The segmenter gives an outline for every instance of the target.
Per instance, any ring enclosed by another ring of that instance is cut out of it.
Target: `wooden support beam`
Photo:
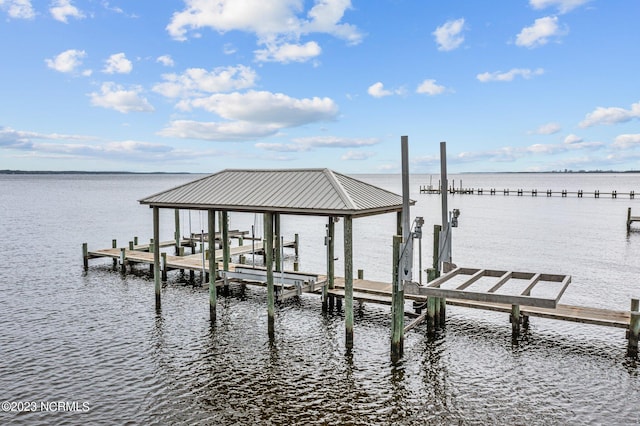
[[[391,358],[392,362],[397,362],[403,355],[404,325],[404,294],[400,280],[399,273],[400,251],[400,247],[402,243],[402,236],[396,234],[393,238],[393,254],[392,277],[392,305],[391,309],[392,313],[391,344]]]
[[[275,262],[274,270],[279,273],[282,269],[282,255],[281,238],[280,213],[273,213],[274,229],[274,240],[275,246],[274,250],[275,258]]]
[[[88,269],[88,245],[87,243],[83,243],[82,246],[83,258],[83,262],[84,270],[87,271]]]
[[[209,285],[209,301],[210,317],[211,321],[216,321],[216,312],[217,296],[215,283],[217,278],[217,270],[216,272],[217,265],[215,253],[216,244],[214,239],[209,239],[208,248],[209,255],[208,257]],[[210,233],[215,233],[215,218],[216,214],[215,210],[208,210],[208,229]]]
[[[266,262],[265,261],[267,280],[267,293],[268,331],[269,337],[272,341],[275,336],[275,299],[273,265],[273,215],[270,211],[263,214],[263,219],[264,239],[263,246],[265,254]]]
[[[180,224],[180,210],[176,208],[174,213],[175,217],[174,219],[175,225],[175,231],[174,235],[175,239],[175,252],[177,256],[179,254],[181,237]]]
[[[167,282],[167,253],[162,251],[161,256],[161,278],[163,282]]]
[[[221,230],[221,234],[223,253],[223,270],[228,272],[229,268],[230,251],[229,244],[229,229],[228,212],[223,210],[221,217],[222,217]],[[209,234],[209,244],[215,244],[215,231],[210,229]]]
[[[353,348],[353,329],[354,325],[353,306],[353,235],[352,216],[344,216],[344,256],[345,278],[344,282],[345,300],[345,345],[348,351]]]
[[[520,331],[520,325],[521,321],[520,316],[520,306],[513,303],[510,316],[510,321],[512,325],[512,336],[515,337],[519,335]]]
[[[153,206],[153,243],[150,247],[150,250],[153,246],[153,253],[154,261],[153,265],[154,279],[155,296],[156,304],[156,309],[160,309],[161,305],[161,287],[160,264],[160,251],[159,244],[160,240],[159,231],[159,207]]]

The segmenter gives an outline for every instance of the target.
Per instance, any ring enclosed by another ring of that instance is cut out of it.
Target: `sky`
[[[409,136],[410,173],[440,173],[440,142],[446,141],[448,172],[511,172],[573,170],[640,170],[640,0],[446,0],[173,0],[151,1],[97,0],[0,0],[0,169],[211,173],[228,168],[328,168],[344,173],[397,173],[401,171],[401,136]]]

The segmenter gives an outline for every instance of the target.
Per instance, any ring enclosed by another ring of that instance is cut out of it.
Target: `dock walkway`
[[[453,195],[459,194],[462,195],[493,195],[501,194],[504,196],[514,195],[519,196],[524,196],[526,195],[536,197],[539,195],[548,197],[557,196],[565,197],[572,196],[576,196],[583,199],[586,195],[594,198],[609,197],[615,199],[619,196],[634,199],[636,194],[633,189],[628,192],[620,192],[616,190],[606,191],[595,190],[591,191],[578,190],[574,191],[562,190],[553,190],[549,189],[541,190],[536,189],[526,190],[521,188],[513,189],[506,189],[498,190],[495,188],[456,188],[450,187],[447,192]],[[420,186],[418,191],[422,194],[440,194],[442,190],[428,186]]]
[[[586,324],[628,329],[630,325],[631,312],[562,304],[558,304],[555,308],[547,308],[528,306],[521,306],[519,311],[522,315],[574,322]],[[355,300],[366,302],[391,305],[392,290],[390,284],[367,280],[354,279],[353,287]],[[512,306],[508,304],[446,298],[447,305],[508,313],[512,313]],[[339,297],[344,297],[344,280],[340,278],[335,278],[335,289],[329,290],[329,294]],[[405,293],[405,299],[413,300],[419,302],[427,302],[427,297],[423,295],[409,294]]]

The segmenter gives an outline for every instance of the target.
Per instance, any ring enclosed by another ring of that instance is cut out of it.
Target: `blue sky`
[[[400,171],[400,136],[409,135],[412,174],[439,172],[439,141],[447,141],[448,171],[457,172],[640,169],[640,2],[636,0],[504,0],[500,1],[334,0],[171,0],[160,1],[76,0],[0,0],[0,169],[211,172],[226,168],[287,168],[326,167],[345,173],[392,173]]]

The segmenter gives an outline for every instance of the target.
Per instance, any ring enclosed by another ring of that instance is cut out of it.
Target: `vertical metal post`
[[[448,193],[447,189],[448,185],[446,153],[446,142],[440,142],[440,149],[441,171],[441,203],[442,235],[444,238],[441,237],[439,243],[439,262],[451,262],[450,249],[450,230],[448,218]]]
[[[153,206],[153,251],[154,265],[153,263],[154,279],[155,294],[156,304],[156,309],[160,309],[161,305],[161,286],[160,263],[160,249],[159,244],[160,240],[159,233],[159,207]]]
[[[215,252],[216,245],[215,240],[215,210],[208,210],[208,219],[209,241],[208,245],[209,257],[208,261],[209,277],[209,297],[210,317],[211,321],[216,321],[216,313],[217,295],[216,291],[217,267]]]
[[[348,351],[353,348],[353,328],[354,324],[353,307],[353,254],[352,217],[350,216],[344,216],[344,258],[345,276],[344,287],[345,309],[345,345]]]
[[[403,353],[404,311],[404,293],[401,286],[400,279],[400,247],[403,239],[400,235],[393,236],[393,251],[392,304],[391,357],[392,362],[396,362],[402,357]]]
[[[272,339],[275,337],[275,304],[274,285],[273,262],[273,243],[274,239],[273,230],[273,214],[270,212],[265,212],[263,218],[264,237],[263,246],[266,260],[267,290],[268,320],[268,330],[269,338]]]

